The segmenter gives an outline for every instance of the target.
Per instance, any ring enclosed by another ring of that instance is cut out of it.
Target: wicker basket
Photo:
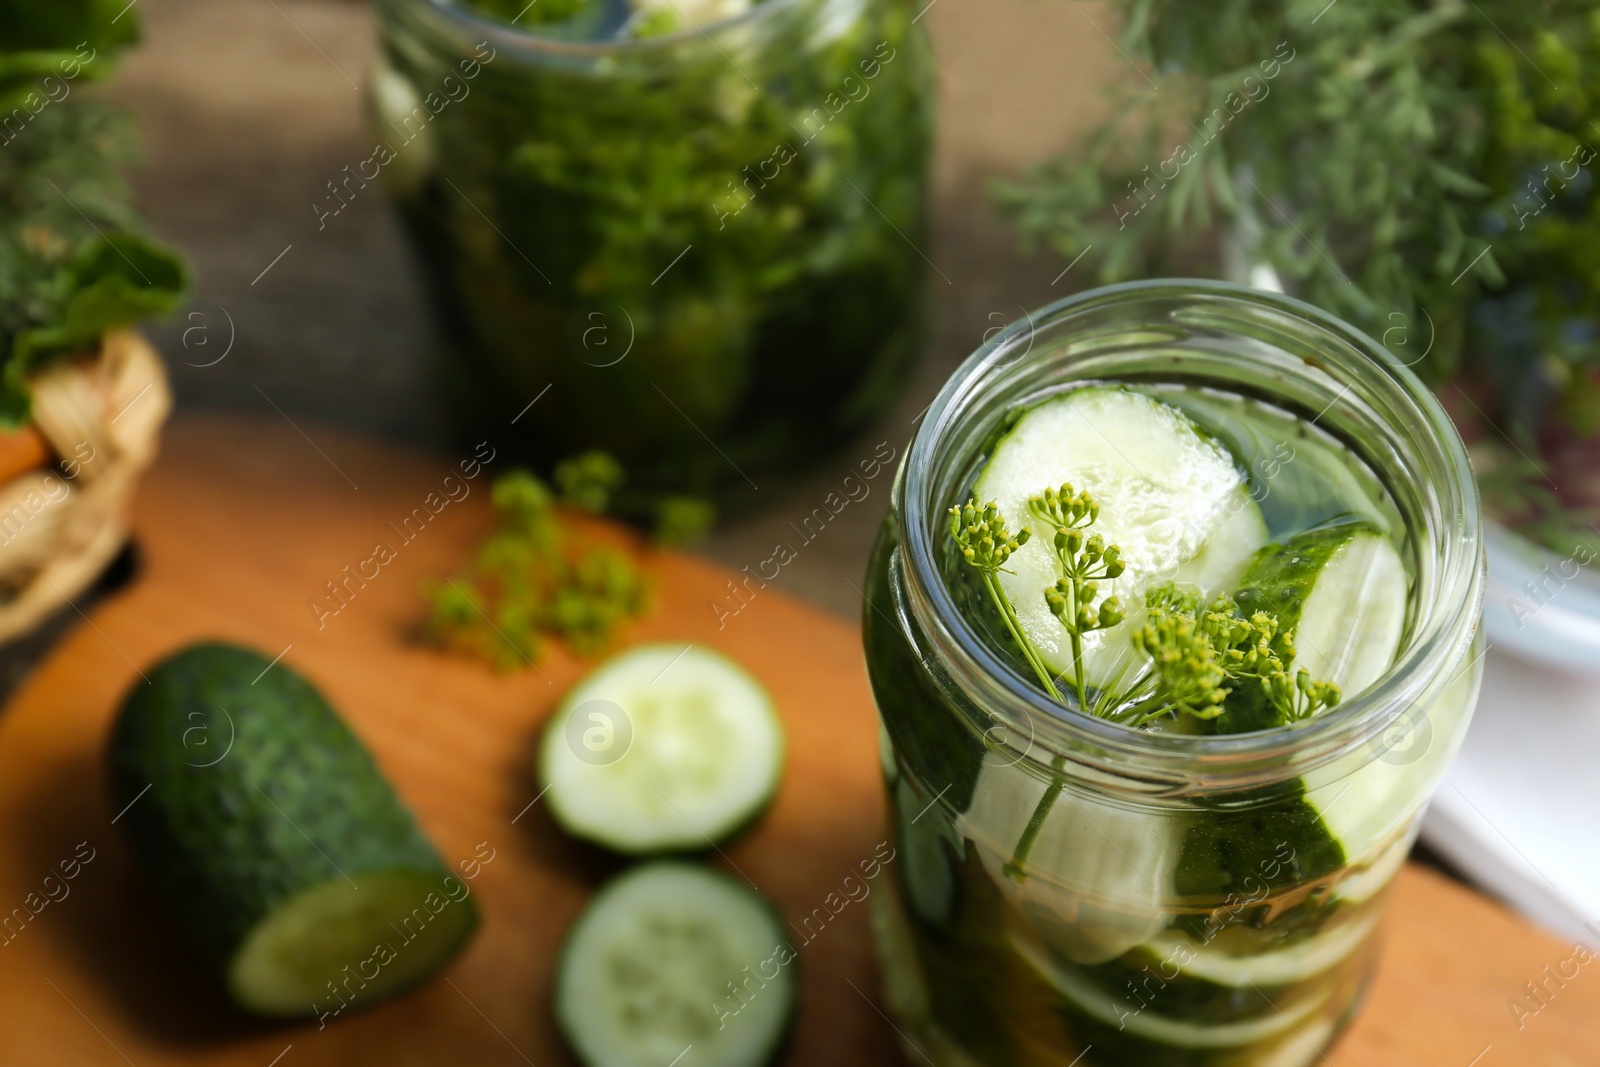
[[[171,407],[171,396],[161,358],[139,334],[128,329],[107,334],[93,357],[59,362],[32,378],[33,424],[7,442],[10,459],[0,490],[0,643],[25,634],[83,594],[115,556],[127,538],[129,505],[139,477],[156,455],[160,430]]]

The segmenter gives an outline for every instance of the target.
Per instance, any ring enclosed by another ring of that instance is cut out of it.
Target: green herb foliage
[[[590,59],[532,65],[485,45],[469,93],[427,121],[425,137],[406,144],[402,115],[376,128],[419,180],[395,190],[444,315],[461,420],[475,426],[501,411],[508,417],[548,385],[559,402],[518,425],[521,450],[542,462],[585,448],[604,449],[625,464],[636,489],[730,496],[828,450],[865,425],[897,395],[917,343],[925,265],[920,255],[931,119],[929,56],[909,0],[864,3],[857,16],[822,26],[818,0],[784,4],[755,28],[737,35],[685,33]],[[519,21],[546,36],[593,38],[592,9],[612,20],[616,3],[560,6],[541,0]],[[387,61],[422,100],[460,69],[393,47]],[[526,3],[475,0],[467,6],[509,21]]]
[[[175,255],[146,236],[119,171],[132,159],[132,131],[124,113],[88,96],[88,82],[109,73],[119,50],[137,39],[136,14],[123,3],[88,0],[43,4],[21,0],[0,0],[0,362],[0,427],[24,424],[29,416],[28,376],[52,359],[89,351],[104,332],[176,308],[187,285],[186,268]]]
[[[1077,493],[1069,483],[1057,489],[1047,489],[1028,503],[1034,517],[1054,530],[1052,544],[1063,574],[1054,587],[1044,591],[1047,604],[1069,635],[1074,665],[1073,686],[1081,707],[1089,706],[1082,662],[1082,636],[1087,632],[1114,627],[1125,618],[1117,597],[1110,597],[1094,608],[1099,592],[1096,582],[1116,579],[1125,571],[1117,545],[1107,546],[1098,534],[1085,537],[1083,529],[1097,521],[1099,509],[1089,492]]]
[[[422,629],[427,641],[486,660],[505,670],[538,663],[547,640],[557,638],[581,655],[595,654],[610,645],[621,627],[648,609],[651,584],[633,555],[611,546],[584,544],[562,510],[598,515],[611,509],[626,477],[615,458],[591,451],[559,463],[553,473],[556,489],[531,472],[519,468],[496,479],[490,494],[501,523],[483,544],[465,572],[454,578],[427,583],[423,591],[429,607]],[[704,535],[715,517],[708,504],[691,498],[671,498],[661,503],[655,543],[681,544]]]
[[[961,507],[950,508],[950,532],[964,560],[980,574],[984,587],[1002,620],[1043,687],[1053,697],[1059,697],[1053,674],[1024,634],[1014,608],[998,581],[998,575],[1011,555],[1031,538],[1031,532],[1025,528],[1013,536],[994,502],[979,507],[975,499]]]
[[[1170,581],[1147,592],[1147,622],[1133,636],[1134,646],[1150,658],[1156,693],[1119,717],[1137,726],[1175,710],[1202,719],[1214,719],[1225,713],[1227,697],[1245,686],[1259,686],[1267,701],[1288,722],[1301,721],[1340,701],[1340,689],[1332,683],[1314,681],[1306,669],[1289,670],[1295,655],[1291,632],[1280,628],[1278,620],[1272,613],[1258,611],[1244,619],[1234,598],[1222,594],[1203,606],[1198,594],[1180,590]]]
[[[1118,579],[1126,571],[1119,548],[1086,531],[1099,518],[1099,507],[1092,495],[1065,484],[1029,499],[1031,515],[1054,530],[1052,543],[1062,577],[1042,592],[1069,637],[1073,666],[1071,688],[1080,711],[1137,727],[1180,716],[1206,720],[1226,714],[1229,696],[1247,687],[1279,711],[1284,721],[1298,722],[1338,703],[1341,693],[1334,683],[1315,681],[1305,669],[1291,669],[1295,654],[1291,632],[1280,627],[1277,617],[1261,610],[1243,618],[1234,599],[1223,594],[1208,602],[1168,581],[1146,592],[1146,622],[1132,634],[1132,646],[1148,661],[1125,688],[1119,679],[1095,692],[1085,684],[1081,636],[1120,624],[1126,615],[1114,595],[1095,605],[1099,592],[1096,582]],[[988,595],[1041,685],[1054,700],[1062,697],[1054,674],[1022,629],[1013,606],[997,579],[1009,557],[1032,537],[1027,527],[1013,534],[995,503],[979,505],[975,499],[950,510],[950,533],[966,563],[980,573]]]
[[[1338,686],[1314,681],[1306,670],[1290,671],[1294,655],[1291,632],[1281,629],[1275,616],[1264,611],[1242,619],[1236,601],[1225,595],[1208,602],[1168,581],[1146,592],[1147,621],[1132,636],[1133,647],[1149,661],[1125,689],[1121,685],[1123,675],[1091,696],[1084,677],[1082,635],[1118,625],[1125,617],[1117,597],[1108,597],[1096,608],[1097,582],[1115,580],[1126,570],[1118,547],[1085,530],[1096,522],[1101,510],[1091,494],[1065,483],[1029,499],[1029,513],[1054,531],[1052,544],[1062,576],[1042,593],[1069,636],[1073,670],[1072,688],[1080,711],[1135,727],[1186,716],[1201,720],[1215,720],[1227,712],[1229,695],[1251,685],[1289,722],[1301,721],[1340,701]],[[979,505],[975,499],[950,510],[950,533],[964,561],[978,572],[993,604],[1048,696],[1060,701],[1062,694],[1052,671],[1022,629],[1015,611],[997,577],[1012,554],[1032,538],[1028,527],[1013,534],[995,503]],[[1004,868],[1007,876],[1020,883],[1026,878],[1026,861],[1034,841],[1065,786],[1058,775],[1049,782]],[[1053,765],[1058,773],[1065,762],[1058,756]]]
[[[7,111],[25,101],[30,93],[41,92],[40,81],[53,75],[59,78],[68,70],[74,77],[99,78],[110,72],[119,51],[138,42],[138,15],[127,11],[125,0],[53,0],[49,4],[22,0],[0,1],[0,107]]]
[[[1469,435],[1490,502],[1499,513],[1558,550],[1600,541],[1588,524],[1600,518],[1600,492],[1591,488],[1595,448],[1572,446],[1600,434],[1600,200],[1593,167],[1600,131],[1600,13],[1589,0],[1222,0],[1117,0],[1124,22],[1120,49],[1141,68],[1119,91],[1110,119],[1065,155],[996,190],[1025,233],[1071,258],[1093,248],[1085,264],[1104,282],[1206,266],[1220,272],[1229,241],[1244,261],[1269,263],[1296,294],[1363,327],[1436,386]]]
[[[587,8],[600,6],[590,0],[512,0],[470,0],[469,7],[487,16],[523,27],[541,27],[562,22],[572,18]]]
[[[654,536],[657,543],[666,546],[685,546],[700,543],[708,537],[716,523],[716,509],[711,502],[702,498],[667,493],[655,499],[656,523]]]

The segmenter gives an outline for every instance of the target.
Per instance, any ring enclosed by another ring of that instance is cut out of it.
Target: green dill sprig
[[[1470,407],[1450,388],[1441,389],[1473,450],[1486,498],[1498,518],[1561,554],[1600,543],[1592,528],[1598,509],[1548,489],[1583,482],[1600,422],[1600,193],[1600,98],[1593,72],[1600,67],[1600,23],[1591,3],[1463,0],[1113,0],[1123,28],[1117,49],[1137,68],[1118,87],[1105,119],[1061,154],[996,187],[995,195],[1030,243],[1044,242],[1073,264],[1092,249],[1082,268],[1099,284],[1173,273],[1234,274],[1230,251],[1249,264],[1269,263],[1295,296],[1359,325],[1434,386],[1458,382],[1474,397]]]
[[[554,480],[564,502],[579,510],[594,514],[600,514],[606,511],[616,490],[621,487],[625,479],[624,471],[616,459],[604,452],[589,451],[562,461],[554,468]]]
[[[1043,687],[1052,698],[1060,698],[1053,675],[1032,643],[1024,634],[1014,608],[998,581],[998,576],[1013,553],[1030,540],[1031,532],[1024,527],[1014,535],[1010,533],[1005,519],[993,501],[979,506],[975,497],[966,504],[949,508],[951,535],[966,563],[978,571],[986,589],[1002,620]]]
[[[623,482],[623,471],[611,456],[593,451],[562,462],[554,469],[558,492],[532,472],[517,468],[495,479],[490,494],[501,523],[478,550],[467,570],[455,578],[429,583],[423,591],[429,606],[422,628],[424,637],[439,646],[485,659],[504,669],[537,663],[549,638],[559,639],[580,655],[596,654],[610,644],[621,626],[642,614],[649,604],[650,584],[635,558],[613,547],[577,545],[559,505],[593,514],[606,509]]]
[[[1099,536],[1086,537],[1083,530],[1097,519],[1099,510],[1091,495],[1076,493],[1068,483],[1058,490],[1048,489],[1029,500],[1029,509],[1039,521],[1055,530],[1052,544],[1064,575],[1044,593],[1047,604],[1069,634],[1074,668],[1074,687],[1080,709],[1089,711],[1082,660],[1082,634],[1111,627],[1121,621],[1120,605],[1112,596],[1096,610],[1092,606],[1099,593],[1093,582],[1119,577],[1124,569],[1117,546],[1107,546]],[[979,509],[975,499],[960,508],[951,507],[951,532],[966,562],[980,571],[991,598],[1046,692],[1054,699],[1061,699],[1054,675],[1022,630],[1013,606],[997,579],[1011,555],[1032,538],[1027,527],[1012,536],[998,507],[992,501]],[[1026,878],[1026,858],[1044,822],[1065,786],[1059,775],[1048,784],[1003,870],[1018,883]],[[1063,768],[1059,756],[1055,768]]]
[[[1282,629],[1275,615],[1259,611],[1244,619],[1232,597],[1222,595],[1203,605],[1200,597],[1169,582],[1148,591],[1146,599],[1147,622],[1133,634],[1134,646],[1150,658],[1154,692],[1117,713],[1119,719],[1137,727],[1169,714],[1187,714],[1206,721],[1223,715],[1227,697],[1244,685],[1259,685],[1268,701],[1289,722],[1300,721],[1338,703],[1342,694],[1335,683],[1314,681],[1307,669],[1290,670],[1295,654],[1291,631]]]
[[[1097,521],[1101,510],[1091,493],[1064,484],[1029,498],[1028,510],[1037,521],[1053,531],[1051,543],[1061,576],[1042,592],[1051,611],[1068,634],[1073,664],[1073,688],[1080,711],[1140,728],[1165,716],[1187,715],[1205,721],[1225,715],[1227,698],[1241,685],[1255,684],[1288,721],[1299,721],[1339,702],[1339,689],[1331,683],[1313,681],[1305,669],[1293,673],[1284,665],[1294,660],[1293,636],[1267,611],[1243,618],[1234,599],[1225,595],[1207,601],[1169,581],[1146,592],[1146,621],[1131,635],[1134,648],[1148,658],[1149,664],[1125,690],[1120,684],[1126,667],[1090,701],[1083,663],[1083,635],[1119,625],[1126,615],[1115,595],[1099,602],[1099,583],[1119,578],[1127,571],[1119,547],[1085,531]],[[963,506],[949,508],[951,535],[965,563],[978,571],[995,608],[1046,692],[1056,701],[1062,698],[1053,673],[1022,628],[1014,608],[998,579],[1010,557],[1032,538],[1026,526],[1013,534],[995,502],[979,505],[975,497]],[[1005,875],[1020,884],[1027,876],[1027,855],[1064,788],[1064,759],[1057,756],[1052,777],[1004,866]]]
[[[1466,4],[1392,0],[1345,0],[1324,12],[1299,0],[1221,0],[1204,6],[1175,0],[1115,0],[1125,19],[1120,48],[1150,74],[1119,87],[1110,116],[1068,152],[997,188],[999,199],[1030,240],[1045,240],[1067,259],[1092,246],[1090,265],[1100,283],[1167,272],[1200,252],[1213,272],[1223,268],[1214,234],[1238,225],[1251,259],[1269,263],[1304,299],[1364,326],[1437,381],[1458,364],[1471,285],[1451,285],[1462,275],[1496,287],[1504,243],[1481,226],[1494,192],[1488,171],[1493,90],[1484,85],[1482,54],[1495,47],[1517,58],[1495,31],[1495,25],[1527,43],[1547,13],[1536,6],[1488,0],[1489,22]]]
[[[1294,673],[1292,683],[1286,670],[1262,679],[1269,701],[1282,710],[1291,722],[1309,719],[1320,711],[1337,705],[1342,697],[1339,687],[1331,682],[1318,682],[1313,680],[1308,670],[1301,668]]]
[[[1287,722],[1301,721],[1340,702],[1339,686],[1314,679],[1305,668],[1291,669],[1295,654],[1292,634],[1275,615],[1260,610],[1244,618],[1232,596],[1221,595],[1207,601],[1169,581],[1146,591],[1144,623],[1132,632],[1131,643],[1149,662],[1126,688],[1121,683],[1127,668],[1091,697],[1084,670],[1083,635],[1112,628],[1124,621],[1126,613],[1115,595],[1099,602],[1100,583],[1117,579],[1126,571],[1119,547],[1086,530],[1099,519],[1099,506],[1092,495],[1066,484],[1029,498],[1028,509],[1037,521],[1053,530],[1052,545],[1061,576],[1042,595],[1067,634],[1073,663],[1071,684],[1080,711],[1140,728],[1166,716],[1184,715],[1206,721],[1225,714],[1228,697],[1245,686],[1255,686]],[[1040,684],[1053,699],[1062,699],[1054,673],[1024,631],[1012,603],[998,579],[1010,557],[1032,538],[1027,526],[1013,534],[995,502],[979,505],[975,499],[949,510],[951,535],[964,561],[979,572],[989,596]]]
[[[1169,582],[1148,592],[1146,599],[1147,622],[1132,634],[1133,645],[1150,659],[1154,692],[1120,716],[1133,725],[1141,725],[1169,713],[1187,714],[1200,719],[1215,719],[1223,713],[1225,699],[1230,693],[1221,653],[1230,648],[1227,636],[1233,616],[1223,616],[1224,605],[1218,600],[1202,610],[1199,595],[1179,590]]]
[[[716,509],[710,501],[692,496],[667,494],[655,501],[654,514],[655,523],[652,538],[657,545],[663,547],[682,547],[703,542],[710,534],[716,522]]]
[[[1059,489],[1048,489],[1029,500],[1029,511],[1040,521],[1054,530],[1052,545],[1063,574],[1044,594],[1048,607],[1068,633],[1073,663],[1073,685],[1081,709],[1090,708],[1083,664],[1082,635],[1093,631],[1108,629],[1121,623],[1125,616],[1119,600],[1113,595],[1094,608],[1099,592],[1097,582],[1117,579],[1126,571],[1117,545],[1107,545],[1099,534],[1085,535],[1085,529],[1098,519],[1099,507],[1089,491],[1077,492],[1070,483],[1063,483]]]

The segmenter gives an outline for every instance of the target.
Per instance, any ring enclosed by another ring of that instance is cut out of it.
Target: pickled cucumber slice
[[[1242,1022],[1289,1010],[1309,999],[1325,999],[1346,977],[1343,968],[1333,965],[1318,967],[1299,979],[1277,981],[1269,967],[1260,969],[1261,981],[1250,980],[1248,967],[1238,975],[1217,974],[1214,978],[1188,970],[1201,954],[1244,965],[1256,958],[1247,955],[1231,956],[1210,942],[1178,932],[1176,927],[1114,962],[1080,969],[1081,976],[1134,1009],[1152,1010],[1172,1019],[1210,1024]],[[1270,947],[1256,956],[1274,956],[1285,949]]]
[[[1252,477],[1252,494],[1272,530],[1304,530],[1323,526],[1354,515],[1381,529],[1398,528],[1403,522],[1380,478],[1344,443],[1303,417],[1255,399],[1203,389],[1180,387],[1163,389],[1159,396],[1194,418],[1225,445]]]
[[[1224,986],[1239,987],[1254,986],[1261,990],[1300,982],[1329,970],[1347,958],[1359,948],[1380,919],[1380,913],[1374,912],[1330,925],[1317,935],[1275,950],[1250,954],[1232,954],[1216,944],[1198,940],[1184,933],[1169,931],[1152,940],[1145,948],[1145,953],[1159,960],[1172,960],[1180,974]]]
[[[1335,899],[1348,904],[1359,904],[1370,900],[1387,887],[1408,858],[1414,840],[1409,834],[1397,840],[1382,852],[1377,859],[1339,883],[1334,892]]]
[[[1367,522],[1349,522],[1296,535],[1256,553],[1235,594],[1241,612],[1269,611],[1295,636],[1296,653],[1292,669],[1304,668],[1316,679],[1336,682],[1347,699],[1373,684],[1393,664],[1403,632],[1408,601],[1407,576],[1395,546]],[[1301,781],[1215,800],[1215,814],[1194,824],[1186,841],[1179,883],[1182,892],[1198,895],[1250,891],[1252,880],[1275,888],[1325,877],[1368,850],[1374,803],[1386,803],[1393,783],[1391,771],[1363,751],[1339,788],[1309,795]],[[1247,682],[1230,694],[1224,715],[1199,725],[1211,733],[1240,733],[1281,727],[1288,722],[1283,712],[1268,701],[1261,687]]]
[[[985,765],[980,772],[971,807],[962,817],[976,840],[996,843],[980,848],[983,865],[1003,894],[1051,946],[1075,963],[1094,964],[1117,958],[1165,928],[1171,922],[1167,911],[1182,841],[1182,821],[1165,814],[1116,806],[1065,788],[1051,805],[1030,847],[1027,867],[1040,873],[1023,876],[1009,868],[1014,843],[1021,838],[1048,784],[1013,767]]]
[[[1336,682],[1347,701],[1372,685],[1389,670],[1399,650],[1408,613],[1408,580],[1401,557],[1392,542],[1369,524],[1356,521],[1307,532],[1262,550],[1252,561],[1236,596],[1242,611],[1270,610],[1283,627],[1293,630],[1296,652],[1294,667],[1307,669],[1314,678]],[[1306,797],[1329,837],[1338,842],[1347,858],[1364,855],[1392,820],[1392,797],[1410,778],[1411,768],[1364,751],[1354,757],[1349,777]],[[1212,724],[1221,733],[1282,726],[1283,716],[1255,689],[1230,697],[1228,711]]]
[[[1308,998],[1262,1016],[1245,1020],[1208,1023],[1177,1018],[1157,1012],[1157,1002],[1146,1008],[1116,996],[1099,987],[1074,967],[1057,964],[1048,952],[1026,938],[1013,938],[1013,949],[1062,997],[1095,1021],[1113,1027],[1130,1036],[1184,1049],[1221,1049],[1249,1045],[1278,1036],[1314,1014],[1321,1004],[1321,998]]]
[[[1293,632],[1296,656],[1292,667],[1306,669],[1314,679],[1337,683],[1345,700],[1354,697],[1384,675],[1395,660],[1404,628],[1408,602],[1408,580],[1399,554],[1390,540],[1367,523],[1346,523],[1302,533],[1260,550],[1252,560],[1235,596],[1242,612],[1266,611],[1276,616],[1282,628]],[[1236,733],[1284,725],[1284,716],[1269,705],[1259,687],[1245,687],[1229,699],[1228,712],[1213,722],[1217,732]]]
[[[1135,655],[1130,634],[1144,622],[1144,591],[1169,579],[1200,587],[1207,593],[1229,589],[1270,535],[1233,456],[1179,410],[1148,395],[1121,387],[1091,386],[1047,400],[1027,411],[998,443],[973,488],[979,501],[995,501],[1013,529],[1029,528],[1037,535],[1011,557],[999,581],[1015,608],[1023,632],[1051,668],[1064,673],[1072,668],[1070,644],[1043,596],[1059,575],[1050,537],[1039,535],[1026,502],[1046,488],[1068,483],[1095,496],[1102,509],[1092,531],[1120,548],[1127,570],[1100,593],[1120,597],[1128,616],[1118,626],[1084,635],[1085,674],[1090,686],[1107,685]]]
[[[1380,738],[1347,756],[1327,770],[1307,792],[1307,801],[1316,807],[1324,823],[1351,857],[1365,857],[1393,838],[1414,819],[1418,803],[1438,780],[1461,742],[1461,720],[1470,715],[1480,678],[1463,660],[1438,691],[1398,711],[1391,728],[1407,736],[1403,745]],[[1351,892],[1382,889],[1381,879],[1366,885],[1353,886]],[[1463,657],[1482,655],[1469,648],[1462,653]]]
[[[1188,824],[1176,873],[1176,892],[1188,899],[1217,900],[1255,897],[1265,887],[1268,892],[1287,886],[1300,885],[1332,875],[1345,865],[1349,855],[1314,805],[1306,798],[1304,784],[1299,778],[1278,785],[1241,791],[1196,802],[1200,810]]]

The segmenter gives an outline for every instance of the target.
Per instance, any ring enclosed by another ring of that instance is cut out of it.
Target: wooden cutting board
[[[447,503],[406,543],[396,531],[403,517],[444,499],[442,480],[453,466],[309,427],[310,439],[283,423],[208,419],[178,423],[140,494],[136,524],[146,566],[129,590],[93,608],[19,690],[0,720],[0,915],[44,898],[45,880],[62,862],[93,855],[0,950],[0,1064],[275,1067],[569,1064],[548,1009],[552,962],[564,932],[595,886],[620,865],[561,836],[536,799],[529,752],[552,705],[586,667],[556,651],[535,670],[503,675],[413,644],[420,580],[456,569],[488,525],[488,467],[460,501]],[[202,636],[238,640],[278,655],[318,683],[368,743],[448,861],[493,853],[473,883],[486,919],[472,947],[439,979],[407,997],[325,1026],[261,1024],[232,1010],[169,924],[165,902],[138,875],[112,821],[101,760],[108,723],[121,697],[155,658]],[[655,556],[660,606],[627,639],[706,641],[743,661],[775,694],[791,736],[790,772],[766,822],[713,862],[734,864],[792,917],[810,912],[885,838],[871,705],[855,623],[823,615],[769,586],[720,629],[714,609],[731,575],[687,555]],[[1507,1003],[1573,953],[1485,900],[1424,870],[1405,872],[1391,921],[1388,957],[1363,1017],[1330,1059],[1336,1065],[1388,1067],[1600,1064],[1600,978],[1583,971],[1518,1023]],[[802,1004],[786,1063],[852,1066],[892,1062],[898,1054],[881,1003],[865,904],[851,904],[801,952]],[[382,541],[398,554],[334,616],[308,605]]]

